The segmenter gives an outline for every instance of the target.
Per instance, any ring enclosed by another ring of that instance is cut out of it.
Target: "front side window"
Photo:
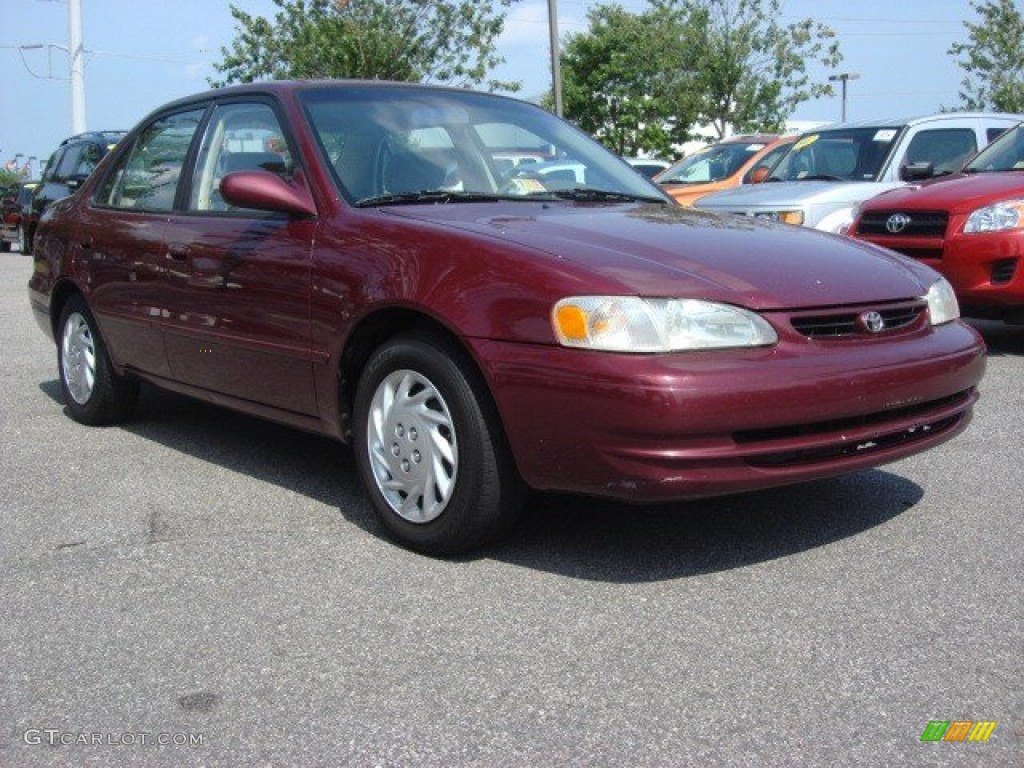
[[[947,129],[920,130],[912,139],[907,149],[905,163],[930,163],[933,167],[933,174],[937,176],[951,174],[959,171],[964,162],[978,149],[974,130],[967,128]]]
[[[281,175],[290,175],[294,169],[292,156],[279,121],[272,108],[264,103],[233,103],[216,107],[206,129],[198,155],[188,206],[189,210],[200,212],[239,212],[224,201],[220,193],[220,182],[226,174],[236,171],[262,170]]]
[[[132,148],[119,159],[98,190],[95,201],[98,205],[119,208],[152,211],[169,211],[173,209],[179,181],[192,140],[204,114],[205,109],[197,109],[159,118],[144,129],[136,139]]]

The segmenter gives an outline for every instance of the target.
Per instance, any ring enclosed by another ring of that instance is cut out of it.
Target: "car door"
[[[167,288],[175,303],[165,322],[165,341],[172,377],[182,382],[237,398],[304,414],[316,414],[310,316],[311,262],[315,220],[230,206],[220,196],[219,183],[225,174],[239,170],[257,170],[289,176],[295,167],[293,147],[273,106],[269,102],[237,101],[217,105],[207,122],[193,169],[189,195],[169,224],[166,241],[168,259]]]
[[[78,240],[89,266],[93,288],[89,299],[115,362],[156,376],[169,377],[170,371],[164,348],[161,324],[169,317],[170,307],[165,285],[169,264],[164,247],[165,229],[174,204],[179,178],[194,136],[206,110],[200,107],[160,116],[142,129],[107,171],[89,205],[82,206]]]

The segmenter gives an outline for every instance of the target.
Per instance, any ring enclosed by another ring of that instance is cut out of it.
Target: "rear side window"
[[[138,137],[130,151],[121,157],[99,189],[95,200],[97,204],[117,208],[156,211],[168,211],[173,209],[178,183],[190,145],[205,111],[198,109],[160,118],[146,127]]]
[[[932,163],[935,175],[951,174],[959,171],[965,161],[978,150],[974,131],[968,128],[920,130],[912,139],[906,152],[905,163]]]

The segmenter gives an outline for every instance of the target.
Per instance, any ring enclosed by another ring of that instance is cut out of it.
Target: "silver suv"
[[[705,196],[695,203],[698,208],[761,217],[833,232],[843,231],[851,224],[856,205],[882,192],[915,181],[955,173],[965,161],[1003,132],[1021,121],[1022,115],[984,113],[945,113],[916,118],[840,124],[805,134],[791,146],[765,183],[740,187]]]

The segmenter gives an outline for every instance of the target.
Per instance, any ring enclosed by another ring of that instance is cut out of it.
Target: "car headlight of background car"
[[[1024,199],[1015,199],[1000,202],[974,211],[968,218],[963,231],[967,234],[1009,230],[1019,228],[1024,228]]]
[[[929,309],[930,320],[932,325],[939,325],[947,323],[960,317],[960,312],[958,302],[952,286],[945,278],[941,278],[930,287],[926,297]]]
[[[799,226],[803,224],[805,218],[803,210],[772,211],[755,212],[754,216],[756,218],[790,224]]]
[[[564,346],[596,350],[635,353],[648,353],[764,346],[776,343],[779,338],[773,327],[756,313],[736,306],[694,299],[665,299],[622,296],[581,296],[565,298],[556,303],[552,311],[552,323],[559,342]]]

